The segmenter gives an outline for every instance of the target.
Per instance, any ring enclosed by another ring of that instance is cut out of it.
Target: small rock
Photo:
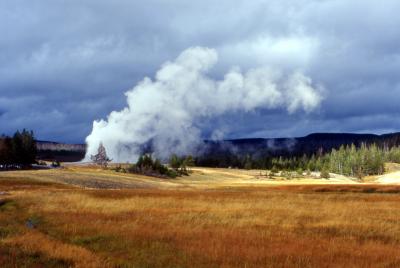
[[[5,195],[9,195],[7,192],[1,191],[0,192],[0,196]]]
[[[34,223],[33,223],[30,219],[26,221],[26,227],[30,229],[34,229],[36,227]]]

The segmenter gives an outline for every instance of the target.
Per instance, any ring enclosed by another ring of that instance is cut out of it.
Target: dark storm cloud
[[[15,0],[0,2],[0,132],[10,133],[19,128],[33,128],[39,138],[75,142],[82,142],[91,129],[93,119],[105,118],[110,111],[126,106],[124,92],[131,88],[145,76],[153,76],[160,64],[175,57],[183,50],[191,46],[207,46],[217,49],[221,59],[211,75],[219,77],[235,64],[244,70],[266,65],[285,71],[300,70],[325,88],[325,99],[320,108],[312,113],[287,115],[283,110],[260,110],[247,114],[231,114],[203,124],[204,133],[211,133],[216,124],[227,137],[282,136],[302,135],[313,131],[330,131],[379,132],[399,130],[400,64],[400,32],[399,1],[389,0],[382,3],[375,1],[314,1],[310,0],[260,1],[169,1],[155,0],[142,2],[125,0],[107,1],[92,0],[86,1]]]

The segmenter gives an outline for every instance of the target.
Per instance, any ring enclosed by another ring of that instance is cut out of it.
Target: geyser
[[[100,143],[104,145],[110,158],[115,162],[136,161],[144,145],[150,143],[155,155],[160,158],[167,158],[172,152],[179,155],[188,154],[193,154],[202,140],[201,130],[196,126],[200,119],[216,117],[228,112],[248,112],[258,108],[269,109],[284,107],[290,114],[300,109],[309,112],[318,106],[322,98],[318,89],[313,87],[311,79],[299,72],[295,72],[287,75],[269,68],[256,68],[243,73],[238,68],[234,68],[226,74],[222,80],[215,80],[207,76],[207,72],[216,64],[218,57],[216,50],[202,47],[193,47],[182,52],[174,61],[163,64],[153,80],[146,77],[132,89],[125,93],[127,97],[127,107],[120,111],[112,111],[105,120],[94,121],[91,134],[86,138],[87,145],[87,152],[85,160],[89,160],[91,154],[95,154]]]

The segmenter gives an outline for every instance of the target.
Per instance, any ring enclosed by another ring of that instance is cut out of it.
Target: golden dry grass
[[[62,177],[77,176],[77,171],[56,170],[49,172],[8,174],[0,175],[0,191],[6,191],[11,194],[0,198],[5,201],[0,207],[0,267],[234,267],[400,267],[400,186],[362,185],[283,185],[269,186],[245,183],[228,185],[229,173],[223,178],[214,178],[219,182],[213,187],[205,187],[208,178],[197,178],[201,183],[185,178],[171,182],[158,182],[163,186],[118,190],[84,189],[53,182],[57,174]],[[94,171],[84,170],[81,180],[106,178],[109,171]],[[33,230],[25,227],[28,219],[32,220],[36,226]],[[158,179],[148,179],[151,187]],[[240,171],[237,176],[249,176]],[[110,181],[118,179],[112,174]]]
[[[41,232],[35,230],[31,230],[18,236],[9,238],[2,241],[6,246],[17,247],[22,250],[29,253],[34,254],[38,253],[47,255],[49,258],[60,259],[73,263],[75,267],[79,267],[83,268],[90,267],[99,267],[103,266],[107,268],[107,264],[93,253],[84,248],[74,245],[66,244],[54,239],[50,238]]]
[[[192,168],[190,176],[184,176],[173,179],[154,178],[136,174],[118,173],[111,170],[106,170],[92,166],[83,166],[71,165],[61,169],[40,170],[32,171],[13,171],[0,173],[0,179],[6,179],[14,181],[22,181],[26,180],[33,181],[37,183],[58,183],[88,188],[113,189],[142,188],[175,189],[180,188],[211,189],[229,187],[260,186],[283,185],[281,184],[293,185],[316,184],[358,184],[359,182],[346,177],[332,178],[328,180],[313,177],[305,178],[295,178],[288,180],[284,178],[276,178],[272,180],[267,176],[265,170],[248,170],[213,168]]]

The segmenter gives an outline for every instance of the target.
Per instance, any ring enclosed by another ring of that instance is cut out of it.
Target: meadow
[[[58,170],[0,172],[0,267],[400,267],[400,185],[392,185],[333,182],[314,179],[307,179],[289,182],[272,182],[259,177],[260,171],[196,169],[193,176],[169,180],[117,173],[85,167],[71,167]]]

